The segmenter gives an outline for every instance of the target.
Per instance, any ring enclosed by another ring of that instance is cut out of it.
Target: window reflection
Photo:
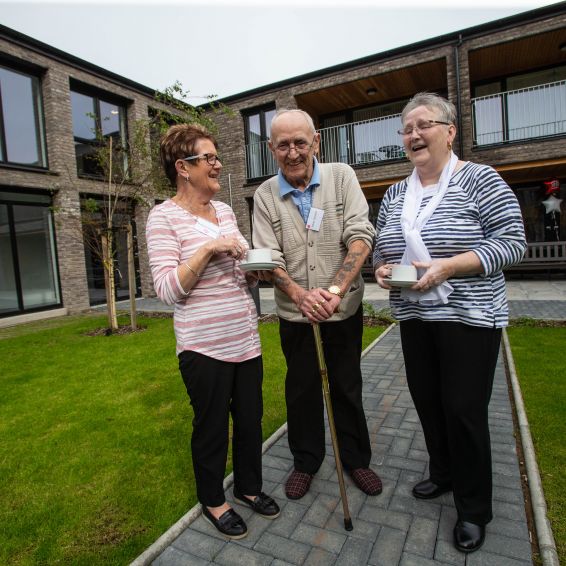
[[[127,157],[124,149],[126,145],[125,107],[116,104],[92,95],[71,91],[73,128],[78,175],[102,177],[104,173],[99,159],[98,150],[103,139],[113,138],[113,146],[120,155],[114,160],[114,164],[121,167],[124,172],[127,164]]]
[[[95,115],[94,98],[78,93],[71,91],[72,115],[74,137],[93,141],[96,139]]]
[[[0,315],[17,314],[35,309],[57,306],[61,303],[56,259],[53,222],[50,208],[51,198],[41,195],[0,192],[0,205]]]
[[[0,122],[1,138],[6,142],[1,147],[1,160],[5,162],[33,166],[45,167],[46,165],[40,107],[39,82],[37,78],[0,66],[0,95],[2,118]]]
[[[24,310],[60,303],[56,274],[53,234],[50,210],[44,207],[24,206],[13,206],[16,239]]]
[[[0,314],[9,313],[18,310],[18,301],[12,253],[12,240],[10,232],[8,217],[8,207],[0,203]]]

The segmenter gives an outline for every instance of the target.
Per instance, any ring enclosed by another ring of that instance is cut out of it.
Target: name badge
[[[198,218],[194,226],[194,229],[203,234],[215,239],[220,235],[220,228],[210,222],[204,221],[200,218]]]
[[[319,231],[320,229],[324,213],[324,210],[313,207],[311,207],[309,215],[307,220],[306,227],[308,230]]]

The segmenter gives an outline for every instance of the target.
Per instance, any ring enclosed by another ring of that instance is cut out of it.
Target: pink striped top
[[[192,289],[187,293],[182,289],[177,272],[178,265],[187,262],[202,245],[214,237],[199,227],[198,218],[179,206],[170,199],[153,208],[149,214],[146,231],[149,258],[156,294],[164,303],[175,305],[174,324],[177,354],[187,349],[226,362],[240,362],[259,356],[261,351],[257,325],[257,312],[243,272],[239,267],[239,262],[224,254],[214,255]],[[248,250],[248,244],[239,231],[234,213],[228,205],[219,201],[210,201],[215,210],[221,237],[237,237]]]

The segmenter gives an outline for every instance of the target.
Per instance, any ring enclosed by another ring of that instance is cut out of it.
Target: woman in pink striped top
[[[155,289],[159,298],[166,303],[175,305],[174,322],[180,371],[194,410],[193,431],[191,443],[197,493],[205,518],[229,538],[243,538],[248,532],[243,520],[225,501],[223,484],[227,456],[230,412],[233,420],[234,498],[268,519],[279,515],[278,505],[262,491],[261,457],[262,381],[262,358],[257,326],[257,312],[249,289],[256,281],[238,267],[249,246],[238,229],[234,213],[228,205],[211,199],[220,191],[219,177],[222,165],[217,154],[217,145],[214,137],[199,125],[172,125],[161,141],[161,157],[165,172],[177,192],[175,196],[152,209],[147,222],[148,251]]]

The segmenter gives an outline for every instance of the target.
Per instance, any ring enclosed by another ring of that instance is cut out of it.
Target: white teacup
[[[412,265],[393,265],[391,272],[391,279],[394,281],[417,281],[417,269]]]
[[[250,249],[247,253],[247,263],[270,263],[272,260],[271,249],[264,248],[266,249]]]

